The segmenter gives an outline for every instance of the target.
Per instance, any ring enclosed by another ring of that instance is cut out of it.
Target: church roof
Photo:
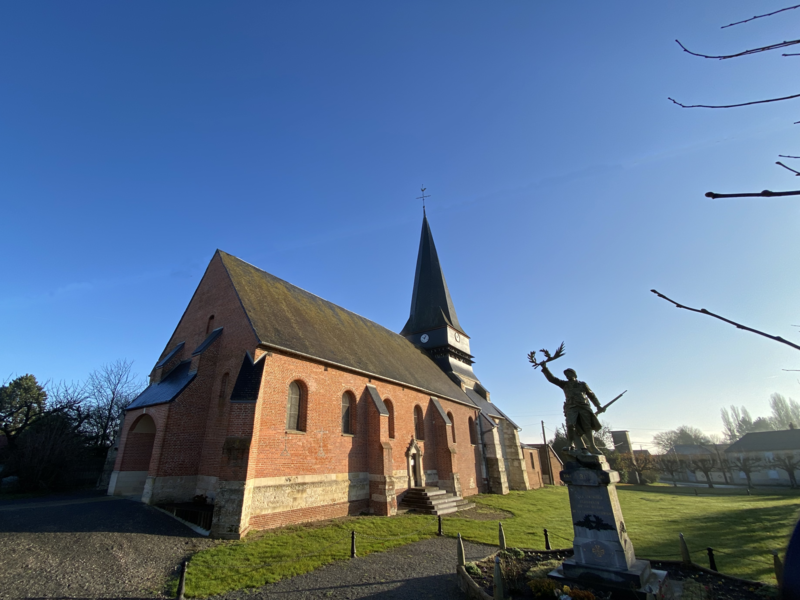
[[[217,250],[259,341],[266,346],[297,353],[420,389],[433,395],[472,405],[470,398],[425,353],[403,337],[371,321],[278,278],[225,252]]]
[[[191,371],[191,360],[187,360],[178,364],[163,380],[158,383],[152,383],[129,405],[124,410],[130,410],[169,402],[175,399],[192,381],[196,375],[196,371]]]
[[[459,323],[440,263],[426,215],[424,215],[416,268],[410,313],[408,320],[400,335],[407,335],[437,329],[448,325],[466,335]]]

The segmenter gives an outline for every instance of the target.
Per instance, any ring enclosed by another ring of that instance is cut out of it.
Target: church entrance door
[[[412,454],[410,458],[412,478],[414,488],[415,487],[421,487],[418,475],[417,462],[417,458],[416,454]]]

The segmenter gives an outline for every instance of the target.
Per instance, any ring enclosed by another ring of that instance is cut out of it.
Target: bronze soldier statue
[[[576,372],[570,368],[565,370],[566,381],[557,378],[548,369],[545,363],[540,363],[543,373],[549,382],[561,388],[565,394],[564,413],[566,420],[567,437],[571,449],[581,454],[602,454],[595,444],[593,437],[593,432],[601,430],[602,427],[596,415],[605,411],[596,396],[586,383],[578,380]],[[592,411],[591,404],[598,408],[597,413]]]

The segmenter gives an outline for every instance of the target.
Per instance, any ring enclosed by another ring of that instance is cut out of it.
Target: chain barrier
[[[553,531],[548,530],[548,532],[549,536],[558,538],[565,541],[569,542],[571,545],[573,542],[573,540],[560,535],[552,532]]]

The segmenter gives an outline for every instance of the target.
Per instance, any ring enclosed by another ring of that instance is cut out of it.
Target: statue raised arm
[[[605,411],[596,396],[586,383],[578,380],[576,372],[572,369],[565,369],[564,374],[568,380],[562,380],[554,376],[544,363],[540,363],[541,370],[549,382],[561,388],[565,394],[564,412],[570,453],[583,454],[602,454],[594,442],[593,432],[601,430],[602,427],[596,415]],[[592,411],[592,404],[598,409],[596,413]]]

